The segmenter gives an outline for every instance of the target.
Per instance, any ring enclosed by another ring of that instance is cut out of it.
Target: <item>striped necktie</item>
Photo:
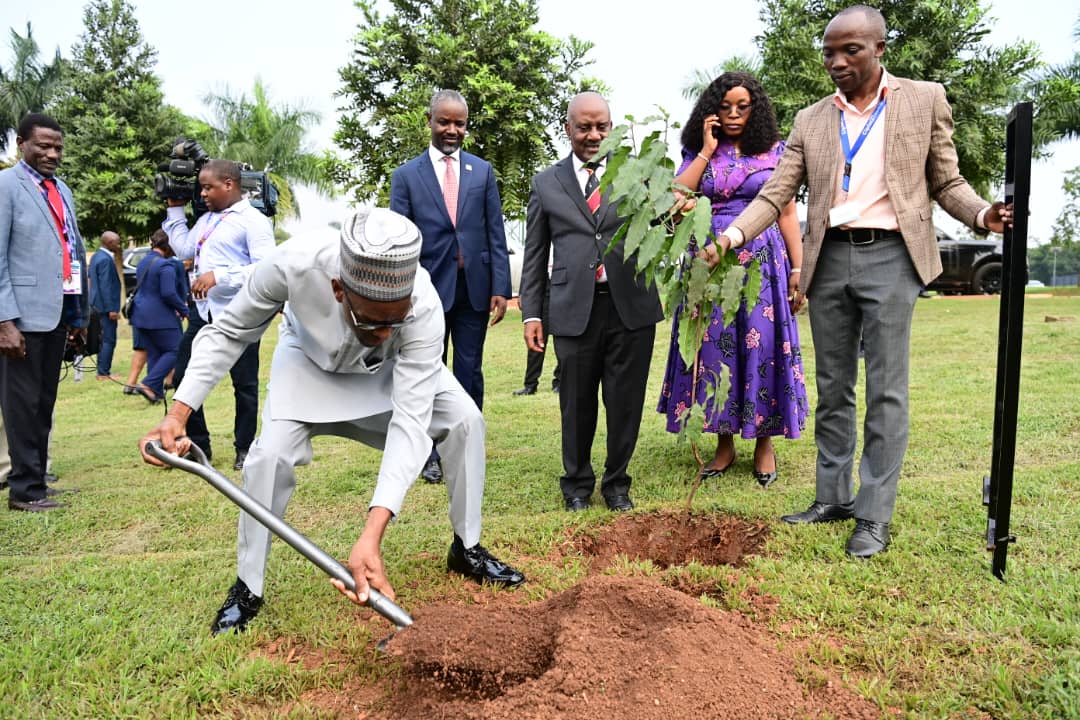
[[[587,204],[591,212],[595,215],[599,208],[601,201],[599,189],[599,180],[596,174],[596,170],[599,166],[599,163],[594,162],[584,163],[583,169],[587,172],[588,176],[584,189],[584,193]]]

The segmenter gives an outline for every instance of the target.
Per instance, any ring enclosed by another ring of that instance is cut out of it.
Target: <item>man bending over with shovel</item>
[[[388,523],[400,510],[405,494],[418,475],[433,439],[440,447],[454,533],[447,560],[448,569],[479,581],[514,587],[524,581],[523,574],[494,558],[480,545],[481,505],[485,475],[485,423],[476,405],[441,361],[444,329],[442,305],[426,271],[418,267],[421,239],[414,223],[390,210],[368,207],[346,217],[339,238],[290,240],[257,265],[246,284],[221,315],[196,337],[188,370],[163,421],[139,442],[145,461],[161,465],[144,450],[147,441],[159,439],[165,451],[184,454],[189,443],[183,436],[188,416],[201,404],[247,345],[259,338],[279,312],[283,312],[259,438],[251,448],[243,470],[244,490],[281,518],[295,486],[294,467],[312,461],[311,437],[325,433],[354,439],[385,450],[365,526],[347,562],[357,585],[353,594],[338,581],[334,584],[354,602],[366,602],[369,584],[393,599],[379,549]],[[246,513],[240,514],[238,536],[238,577],[211,626],[214,634],[243,629],[260,610],[271,533]]]

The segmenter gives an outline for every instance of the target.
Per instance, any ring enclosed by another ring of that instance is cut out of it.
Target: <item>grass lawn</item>
[[[715,577],[724,593],[706,602],[755,614],[750,592],[776,597],[776,610],[762,616],[781,645],[805,647],[808,678],[814,665],[826,668],[862,695],[914,718],[1080,718],[1080,483],[1080,296],[1027,297],[1012,527],[1019,541],[1010,551],[1007,584],[992,579],[984,541],[986,511],[981,504],[982,476],[989,473],[997,344],[997,298],[936,298],[918,301],[913,338],[911,438],[902,477],[890,551],[866,563],[848,560],[842,549],[851,524],[795,528],[778,522],[778,515],[803,508],[814,498],[812,425],[802,440],[777,443],[780,480],[765,492],[751,479],[752,445],[743,440],[735,471],[700,488],[694,508],[770,520],[773,532],[764,552],[740,569],[693,567],[694,574]],[[246,635],[212,639],[207,629],[235,574],[236,509],[202,481],[190,475],[151,468],[138,459],[135,441],[159,419],[161,410],[92,377],[80,382],[62,381],[53,441],[54,468],[65,486],[81,487],[66,510],[39,514],[0,512],[0,718],[268,717],[287,706],[291,717],[319,716],[299,698],[313,687],[335,688],[386,672],[372,655],[371,640],[386,634],[388,625],[342,600],[313,566],[278,541],[270,557],[265,608]],[[559,556],[567,531],[605,524],[611,515],[599,509],[572,516],[562,510],[557,481],[561,470],[557,398],[548,392],[518,399],[510,393],[521,385],[525,356],[517,310],[488,335],[486,359],[487,478],[484,543],[530,577],[520,595],[537,599],[570,586],[585,573],[581,558]],[[328,551],[344,558],[357,535],[377,474],[380,453],[342,440],[322,438],[315,442],[315,463],[302,469],[287,519]],[[389,573],[404,607],[487,592],[443,572],[450,536],[443,486],[415,485],[383,546]],[[661,417],[652,412],[667,354],[667,326],[660,326],[638,450],[631,468],[639,509],[680,509],[696,466],[687,447],[664,432]],[[232,397],[226,381],[207,403],[218,467],[233,477],[231,447]],[[275,641],[293,642],[333,662],[290,662],[258,650]],[[124,322],[114,372],[126,373],[131,335]],[[805,314],[800,319],[808,377],[813,378],[813,352]],[[277,335],[272,330],[263,342],[263,379]],[[624,572],[661,572],[646,565],[625,565]],[[602,464],[603,430],[593,460]],[[1046,316],[1070,316],[1075,319],[1045,323]]]

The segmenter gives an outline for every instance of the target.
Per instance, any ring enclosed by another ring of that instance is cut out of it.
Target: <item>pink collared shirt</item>
[[[835,182],[832,207],[848,203],[853,204],[859,212],[858,219],[841,227],[846,228],[871,228],[887,230],[899,230],[897,215],[888,194],[885,167],[885,118],[883,113],[874,124],[851,163],[851,175],[847,194],[842,190],[842,176],[838,175]],[[888,94],[888,74],[883,68],[876,99],[861,111],[849,102],[838,89],[833,97],[834,104],[842,112],[846,124],[849,141],[853,145],[877,106]]]

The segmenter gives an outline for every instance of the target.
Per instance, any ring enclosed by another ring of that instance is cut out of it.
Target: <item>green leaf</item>
[[[701,336],[698,332],[701,325],[700,320],[690,306],[684,306],[678,322],[679,334],[678,343],[680,354],[686,367],[692,369],[697,361],[697,357],[701,344]]]
[[[742,292],[747,274],[742,265],[736,263],[725,269],[722,276],[718,306],[722,309],[724,326],[726,327],[731,324],[742,302]]]
[[[667,237],[667,233],[663,225],[652,225],[648,229],[644,238],[637,252],[637,267],[640,272],[649,267],[654,266],[659,260],[663,259],[662,246]],[[651,275],[648,280],[652,280]]]

